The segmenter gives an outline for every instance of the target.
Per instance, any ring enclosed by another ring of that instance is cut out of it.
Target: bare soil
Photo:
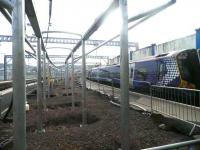
[[[54,94],[56,96],[47,99],[47,107],[48,109],[43,112],[43,126],[46,132],[42,133],[37,133],[37,115],[36,98],[35,96],[29,97],[30,110],[27,114],[27,149],[30,150],[117,150],[120,146],[120,108],[117,107],[109,103],[109,99],[93,91],[87,90],[87,112],[88,124],[83,126],[81,124],[81,89],[77,88],[75,97],[76,103],[75,107],[76,108],[72,109],[71,104],[71,96],[66,96],[65,92],[62,86],[60,86],[55,89]],[[150,115],[142,113],[138,111],[134,110],[130,110],[130,129],[129,127],[131,149],[135,150],[157,146],[171,143],[183,141],[190,140],[191,138],[180,133],[172,131],[168,131],[162,130],[158,128],[158,124]]]

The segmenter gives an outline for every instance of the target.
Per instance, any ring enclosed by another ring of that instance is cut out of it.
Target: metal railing
[[[197,140],[192,140],[183,142],[175,143],[161,146],[155,147],[144,149],[142,150],[173,150],[171,149],[176,150],[181,150],[181,148],[182,148],[190,150],[199,150],[200,148],[200,139],[195,139]]]
[[[162,86],[152,85],[151,88],[151,105],[152,112],[155,111],[161,113],[165,115],[171,116],[175,118],[194,123],[200,122],[200,90],[192,89],[180,88],[176,87],[172,87]]]
[[[146,103],[145,105],[149,107],[148,111],[160,113],[164,115],[170,116],[181,120],[190,122],[194,124],[198,124],[200,121],[200,90],[183,88],[173,87],[164,86],[152,85],[148,82],[138,81],[134,80],[133,83],[135,83],[139,85],[134,85],[134,90],[129,91],[132,93],[138,92],[145,95],[147,98]],[[100,82],[100,80],[96,80],[97,83],[90,81],[88,87],[95,90],[100,91],[104,93],[113,97],[119,97],[119,93],[120,89],[116,85],[116,80],[118,79],[113,79],[109,81]],[[138,100],[138,104],[140,104],[139,102]],[[145,88],[142,87],[147,87]]]
[[[138,83],[141,85],[135,85],[136,91],[135,89],[130,91],[130,104],[137,105],[143,107],[143,110],[146,110],[152,113],[158,113],[175,118],[193,125],[193,127],[190,132],[189,135],[191,135],[193,131],[196,126],[200,127],[199,122],[200,124],[200,90],[174,87],[160,86],[156,85],[152,85],[148,82],[138,81],[133,81],[134,83]],[[115,99],[115,98],[119,99],[120,95],[120,91],[119,86],[120,85],[116,86],[115,78],[114,80],[100,82],[100,80],[96,80],[96,83],[90,80],[87,86],[87,87],[94,90],[98,91],[102,93],[110,96]],[[143,98],[135,100],[134,100],[134,96],[142,97],[144,96],[147,98]],[[145,86],[146,86],[146,88],[142,90],[140,90]]]
[[[147,84],[149,85],[149,89],[145,89],[145,93],[148,93],[147,98],[146,105],[150,108],[145,110],[152,112],[150,113],[157,113],[172,117],[191,124],[191,130],[189,134],[191,136],[196,126],[200,127],[197,122],[200,122],[200,90],[174,87],[151,85],[150,83],[146,82],[135,81],[135,82]],[[99,81],[101,80],[96,80],[96,82],[93,78],[93,81],[89,80],[88,79],[87,86],[88,88],[99,92],[110,96],[114,99],[119,98],[120,94],[120,89],[114,84],[113,79],[110,84],[108,83],[106,84]],[[200,139],[195,139],[197,140],[192,140],[183,142],[175,143],[161,146],[145,149],[146,150],[158,150],[175,149],[179,149],[183,148],[191,150],[196,150],[200,149]],[[137,101],[137,103],[140,107],[140,101]],[[144,92],[143,90],[140,92]],[[143,94],[138,94],[141,95]]]

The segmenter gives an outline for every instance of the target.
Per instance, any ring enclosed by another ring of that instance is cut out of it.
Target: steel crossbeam
[[[86,58],[95,59],[107,59],[110,57],[106,56],[97,56],[87,55]],[[65,58],[69,55],[49,55],[49,58]],[[33,58],[33,56],[29,55],[25,55],[25,58]],[[12,58],[12,55],[5,55],[4,57],[8,58]],[[75,57],[79,57],[79,55],[75,55]]]
[[[68,38],[64,38],[52,37],[48,37],[48,39],[45,37],[43,37],[44,43],[45,41],[45,44],[47,39],[47,43],[62,44],[76,44],[78,43],[80,39]],[[12,36],[8,35],[0,35],[0,42],[12,42]],[[101,43],[105,41],[102,40],[87,40],[84,42],[88,45],[99,45]],[[120,44],[120,42],[118,41],[111,41],[107,43],[106,46],[119,46]],[[33,36],[27,36],[27,40],[32,43],[36,43],[37,41],[37,37]],[[134,47],[138,44],[134,42],[129,42],[129,47]]]

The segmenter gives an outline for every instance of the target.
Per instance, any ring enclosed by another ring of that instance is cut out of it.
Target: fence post
[[[113,100],[115,96],[114,95],[114,87],[113,78],[112,81],[112,92]]]

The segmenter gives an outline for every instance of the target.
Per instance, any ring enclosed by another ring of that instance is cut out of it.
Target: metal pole
[[[66,93],[68,96],[68,88],[69,86],[68,85],[69,83],[68,80],[69,82],[68,77],[69,79],[68,74],[69,74],[68,71],[69,73],[68,68],[68,60],[66,63],[66,85],[65,90],[66,88]]]
[[[86,41],[82,40],[82,122],[83,126],[85,124],[87,124],[87,118],[86,103],[86,67],[85,52],[85,42]]]
[[[90,82],[90,90],[91,88],[91,81],[92,83],[91,78],[89,82]]]
[[[129,130],[129,79],[128,72],[129,74],[128,55],[128,23],[127,4],[127,0],[119,0],[119,6],[121,11],[122,21],[122,26],[120,38],[120,54],[121,58],[120,63],[120,94],[121,112],[121,127],[120,125],[121,133],[121,140],[122,150],[129,150],[130,143]]]
[[[65,64],[64,69],[65,69],[64,72],[64,83],[65,91],[67,91],[67,73],[66,75],[67,69],[67,64]]]
[[[42,90],[41,75],[41,40],[42,39],[38,38],[37,45],[37,104],[38,112],[37,116],[38,118],[37,117],[38,132],[42,132]]]
[[[45,111],[47,107],[46,104],[46,53],[47,52],[43,51],[43,93],[44,107]]]
[[[4,55],[4,81],[8,80],[7,79],[7,57],[8,56]]]
[[[26,96],[25,77],[25,73],[24,46],[25,37],[24,32],[24,19],[25,13],[24,15],[25,9],[25,4],[24,0],[13,0],[14,7],[12,17],[12,22],[13,42],[12,48],[13,50],[13,109],[14,137],[14,149],[17,150],[26,150],[26,115],[25,108]]]
[[[50,79],[51,81],[50,76],[50,66],[48,61],[48,68],[47,66],[48,70],[48,85],[47,83],[48,87],[48,98],[50,98]]]
[[[192,146],[197,145],[198,146],[200,142],[200,139],[197,139],[193,140],[187,141],[176,143],[170,144],[161,146],[155,147],[144,149],[142,150],[165,150],[174,149],[178,149],[184,147],[189,147],[189,150],[191,148],[192,149],[196,149]],[[198,150],[198,147],[197,148]]]
[[[71,84],[72,96],[72,110],[74,110],[74,54],[72,51],[71,55],[72,63],[72,70],[71,74],[72,73],[71,78],[71,82],[72,86]]]
[[[115,98],[114,91],[114,87],[113,78],[112,81],[112,91],[113,101]]]

